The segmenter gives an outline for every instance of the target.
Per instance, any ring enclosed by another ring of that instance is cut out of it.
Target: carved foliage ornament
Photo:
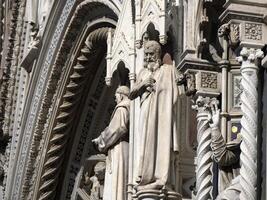
[[[240,41],[240,24],[238,23],[229,23],[231,24],[226,23],[228,24],[223,24],[218,30],[218,36],[221,37],[226,37],[229,42],[229,45],[232,46],[236,46]]]
[[[194,101],[194,105],[192,105],[192,109],[193,109],[199,112],[202,111],[202,112],[207,111],[211,112],[210,111],[212,106],[214,105],[218,105],[219,103],[219,102],[215,97],[213,98],[208,97],[198,96],[196,100]]]
[[[230,26],[230,43],[231,41],[230,45],[232,46],[236,46],[240,41],[240,24],[236,23],[231,23]]]
[[[237,57],[237,61],[240,62],[247,61],[245,62],[254,63],[258,59],[263,58],[264,55],[262,50],[259,49],[249,48],[244,47],[244,49],[243,47],[240,53],[240,55],[241,56]],[[244,66],[243,64],[242,67]]]
[[[206,88],[217,89],[217,74],[208,72],[201,72],[201,86],[202,88]]]

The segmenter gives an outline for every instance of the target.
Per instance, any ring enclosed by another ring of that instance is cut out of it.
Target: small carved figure
[[[230,32],[230,25],[228,24],[223,24],[218,30],[218,37],[224,37],[222,36],[228,37]]]
[[[50,11],[50,9],[53,3],[53,0],[27,0],[26,7],[26,13],[25,20],[31,24],[34,28],[38,30],[38,34],[36,34],[38,37],[41,36],[44,28],[45,22]],[[35,32],[35,31],[36,30],[32,31]],[[34,32],[33,34],[35,34]]]
[[[185,93],[187,97],[188,96],[191,96],[195,94],[196,92],[196,90],[195,75],[190,73],[183,74],[185,73],[180,73],[179,72],[178,77],[176,81],[178,86],[180,90],[184,90],[179,92],[181,93]],[[182,88],[184,89],[181,89]]]
[[[106,161],[106,170],[103,200],[126,200],[126,187],[128,180],[128,133],[129,121],[130,101],[128,97],[130,91],[128,87],[124,86],[120,86],[116,91],[115,95],[117,104],[113,112],[110,123],[100,135],[100,136],[92,141],[98,148],[99,152],[107,152],[108,155]]]
[[[105,162],[100,161],[100,162],[97,163],[94,168],[94,174],[91,178],[87,171],[84,176],[84,185],[85,189],[87,189],[90,194],[91,199],[94,200],[94,199],[101,200],[103,199],[103,194],[104,182],[106,165]]]
[[[176,83],[177,73],[175,67],[172,65],[161,65],[161,47],[159,43],[155,41],[147,41],[145,47],[144,69],[142,69],[137,77],[137,81],[130,94],[130,98],[133,99],[140,97],[140,115],[139,122],[140,152],[137,156],[138,160],[138,174],[136,178],[136,190],[153,189],[160,189],[171,186],[170,179],[170,169],[173,153],[174,152],[178,151],[176,127],[176,105],[178,93],[178,89]]]
[[[210,122],[209,124],[211,128],[211,147],[214,161],[219,164],[220,172],[220,177],[219,194],[216,199],[219,200],[239,200],[239,194],[241,190],[241,186],[239,180],[239,172],[240,164],[239,166],[240,151],[240,147],[241,139],[238,137],[236,140],[226,143],[225,142],[218,127],[219,127],[220,115],[220,111],[217,106],[217,104],[213,104],[211,107],[211,111]]]

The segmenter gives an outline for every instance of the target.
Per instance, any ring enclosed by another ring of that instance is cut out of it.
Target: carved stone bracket
[[[230,47],[234,48],[238,47],[237,46],[240,42],[240,23],[236,22],[231,22],[224,24],[219,28],[218,33],[218,37],[222,37],[228,41]]]
[[[191,96],[197,94],[197,95],[210,96],[217,96],[220,94],[221,88],[221,74],[217,72],[208,71],[200,70],[187,70],[184,74],[180,74],[177,80],[177,83],[179,87],[180,91],[180,93],[184,94],[184,92],[187,96]]]
[[[227,23],[221,26],[218,31],[218,36],[220,37],[224,36],[228,40],[230,47],[237,48],[239,44],[244,47],[251,47],[258,48],[262,47],[266,40],[266,36],[267,30],[266,25],[265,27],[263,23],[246,21],[238,19],[232,19]]]

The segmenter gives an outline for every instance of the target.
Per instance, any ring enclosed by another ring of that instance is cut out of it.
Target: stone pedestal
[[[137,192],[133,197],[134,199],[139,200],[182,200],[182,195],[178,193],[173,191],[169,191],[165,189],[159,190],[154,190],[150,189],[152,190],[142,190]]]

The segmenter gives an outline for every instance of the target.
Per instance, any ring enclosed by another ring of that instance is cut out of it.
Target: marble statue
[[[110,123],[100,135],[100,136],[92,141],[98,148],[100,152],[107,152],[106,165],[106,171],[104,189],[104,193],[103,200],[126,200],[126,187],[128,179],[128,143],[129,121],[130,101],[128,97],[129,93],[129,88],[125,86],[120,86],[116,91],[115,95],[117,104],[113,112]]]
[[[178,93],[178,89],[175,81],[177,76],[175,67],[171,65],[161,65],[161,47],[159,43],[155,41],[147,41],[145,44],[144,67],[137,76],[137,80],[130,93],[130,99],[135,99],[140,97],[140,105],[139,130],[140,144],[139,148],[141,153],[137,156],[139,160],[138,165],[139,165],[136,180],[136,187],[137,191],[149,189],[161,189],[170,187],[170,169],[173,153],[178,151],[176,127],[176,105]]]
[[[227,143],[225,142],[219,129],[220,114],[220,110],[218,109],[217,104],[211,105],[211,111],[210,122],[209,124],[211,128],[211,146],[213,158],[216,163],[218,163],[220,171],[220,177],[219,194],[216,199],[219,200],[238,200],[241,189],[241,186],[239,181],[240,177],[239,172],[240,167],[239,163],[240,155],[240,148],[241,138],[239,137],[232,141]]]
[[[87,173],[89,172],[85,173],[84,180],[84,184],[85,188],[89,193],[92,200],[94,199],[101,200],[103,199],[103,194],[104,182],[106,165],[105,162],[101,161],[97,163],[94,168],[94,174],[91,178],[90,175]]]
[[[41,34],[40,31],[43,32],[45,21],[53,3],[53,0],[27,0],[26,7],[27,13],[26,11],[25,20],[34,26],[34,29],[40,29],[39,30],[38,36],[39,35]],[[33,30],[35,31],[37,30]]]

